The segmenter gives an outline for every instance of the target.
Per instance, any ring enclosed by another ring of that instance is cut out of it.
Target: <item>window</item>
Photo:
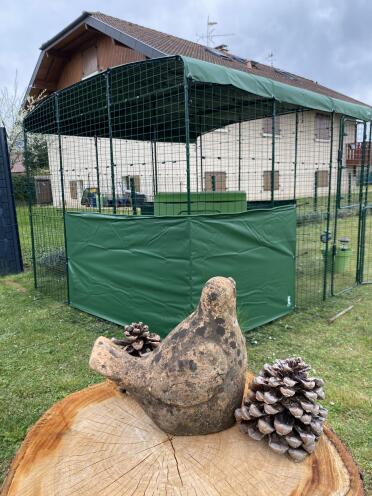
[[[98,71],[98,67],[97,52],[96,46],[92,46],[84,51],[82,53],[83,78],[88,76]]]
[[[272,136],[272,119],[273,118],[270,117],[263,119],[263,123],[262,132],[265,137],[267,135]],[[280,117],[276,115],[275,122],[275,136],[280,136]]]
[[[315,140],[329,141],[331,137],[331,119],[329,115],[317,113],[315,115]]]
[[[206,172],[205,175],[205,191],[226,191],[226,172]]]
[[[325,170],[318,170],[316,171],[315,172],[315,178],[317,186],[318,187],[328,187],[329,183],[329,171]]]
[[[49,176],[48,178],[44,177],[36,177],[35,180],[35,184],[36,202],[39,204],[47,204],[52,203],[53,199],[52,197],[51,182]]]
[[[140,176],[138,175],[132,175],[134,176],[127,175],[129,176],[124,176],[122,179],[124,187],[124,189],[129,190],[131,189],[130,179],[133,178],[134,180],[135,187],[135,191],[138,192],[140,191]]]
[[[271,170],[269,171],[264,171],[263,174],[263,190],[266,191],[271,191],[272,187],[272,172]],[[279,171],[274,171],[274,190],[279,190]]]
[[[71,199],[78,200],[76,199],[80,198],[83,188],[83,181],[81,180],[77,180],[79,181],[71,181],[69,182],[70,192]]]

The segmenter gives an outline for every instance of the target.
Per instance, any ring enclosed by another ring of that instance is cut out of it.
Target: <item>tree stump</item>
[[[31,429],[16,456],[2,490],[2,496],[134,496],[138,495],[263,496],[340,496],[363,495],[363,488],[358,468],[344,446],[330,428],[326,427],[314,453],[301,463],[295,463],[289,459],[270,450],[264,442],[255,442],[241,432],[237,425],[219,433],[200,436],[171,436],[159,429],[131,396],[118,392],[113,384],[108,381],[72,394],[50,408]]]

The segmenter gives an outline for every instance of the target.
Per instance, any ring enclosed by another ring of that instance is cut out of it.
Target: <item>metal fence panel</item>
[[[13,193],[9,158],[5,128],[0,127],[0,275],[4,275],[21,272],[23,269],[18,230]]]

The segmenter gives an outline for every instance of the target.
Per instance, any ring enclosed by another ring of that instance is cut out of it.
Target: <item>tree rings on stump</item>
[[[274,453],[265,442],[256,442],[241,432],[237,425],[220,433],[192,437],[168,435],[157,427],[132,397],[118,392],[111,382],[107,381],[70,395],[49,409],[31,429],[16,456],[2,490],[2,496],[115,496],[137,495],[264,496],[357,496],[364,494],[358,468],[344,446],[330,428],[326,427],[314,453],[302,463],[295,463],[285,456]]]

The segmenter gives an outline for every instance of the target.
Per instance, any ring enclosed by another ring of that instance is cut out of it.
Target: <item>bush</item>
[[[39,256],[37,261],[39,265],[45,269],[54,273],[65,273],[66,269],[66,259],[65,252],[64,248],[58,248],[45,252]]]
[[[31,195],[31,199],[33,203],[36,199],[35,186],[33,178],[28,179],[26,174],[13,174],[12,176],[13,192],[15,201],[25,201],[23,202],[29,201],[29,195]]]

